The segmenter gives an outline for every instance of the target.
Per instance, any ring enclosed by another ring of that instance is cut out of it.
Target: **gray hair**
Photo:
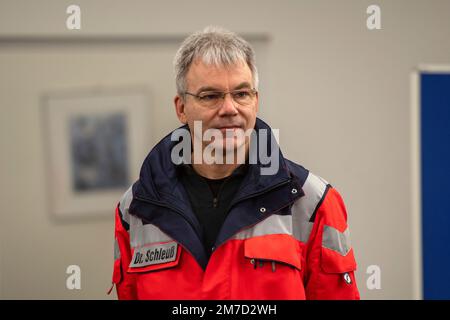
[[[175,55],[173,63],[175,72],[177,93],[182,96],[186,90],[186,76],[191,65],[194,59],[200,58],[205,64],[218,66],[222,65],[226,66],[231,65],[237,62],[246,62],[251,71],[253,78],[253,84],[256,89],[258,88],[258,74],[255,61],[255,55],[253,49],[249,43],[241,37],[234,33],[220,27],[208,26],[204,30],[196,32],[187,37],[182,44]]]

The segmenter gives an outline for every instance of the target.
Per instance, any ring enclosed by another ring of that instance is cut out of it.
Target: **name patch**
[[[168,243],[162,243],[135,248],[133,256],[129,267],[133,268],[137,268],[144,267],[152,265],[165,263],[175,261],[177,256],[177,252],[178,244],[175,242],[170,242]]]

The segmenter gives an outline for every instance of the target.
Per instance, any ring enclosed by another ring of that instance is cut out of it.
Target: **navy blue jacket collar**
[[[171,150],[178,141],[171,141],[171,132],[166,136],[153,148],[144,161],[140,173],[140,177],[138,182],[140,186],[138,189],[140,195],[146,198],[163,201],[185,201],[184,194],[180,194],[178,188],[180,183],[177,177],[177,166],[171,161]],[[260,175],[261,168],[265,166],[261,162],[258,155],[257,164],[251,164],[249,168],[249,176],[247,180],[247,186],[243,191],[251,192],[261,190],[283,180],[289,179],[289,175],[283,155],[280,150],[279,155],[279,171],[274,175]],[[270,144],[272,139],[274,139],[271,129],[265,122],[257,117],[255,127],[256,133],[261,129],[266,129],[270,133],[267,148],[271,151]],[[188,129],[186,124],[180,128]]]

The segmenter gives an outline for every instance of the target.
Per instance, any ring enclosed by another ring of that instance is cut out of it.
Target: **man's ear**
[[[186,124],[187,122],[187,118],[185,112],[185,106],[184,99],[178,95],[177,95],[174,97],[174,101],[175,109],[177,116],[181,123]]]

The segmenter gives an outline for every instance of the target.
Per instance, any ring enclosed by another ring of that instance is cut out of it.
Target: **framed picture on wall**
[[[44,112],[45,140],[47,144],[47,163],[50,207],[54,218],[70,218],[111,216],[121,195],[138,177],[140,165],[149,148],[152,122],[147,91],[137,89],[107,90],[103,89],[47,94],[44,98]]]

